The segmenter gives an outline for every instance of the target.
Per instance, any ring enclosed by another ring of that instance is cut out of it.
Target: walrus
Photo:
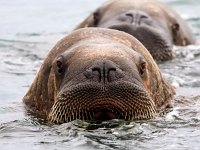
[[[157,0],[109,0],[90,15],[81,23],[75,28],[77,29],[87,27],[98,27],[114,29],[118,30],[123,31],[132,35],[138,39],[149,51],[155,60],[162,61],[169,60],[173,58],[173,54],[172,49],[174,44],[177,45],[184,46],[195,43],[195,38],[190,29],[184,20],[180,17],[181,16],[164,3]]]
[[[41,117],[47,118],[49,122],[60,124],[78,119],[91,121],[94,120],[107,120],[114,119],[135,120],[156,118],[158,111],[167,107],[171,107],[171,100],[174,94],[174,89],[164,78],[161,74],[158,67],[150,54],[142,44],[134,37],[124,32],[110,29],[96,28],[84,28],[72,32],[72,33],[60,40],[50,51],[43,63],[32,84],[23,99],[28,112],[33,113]]]

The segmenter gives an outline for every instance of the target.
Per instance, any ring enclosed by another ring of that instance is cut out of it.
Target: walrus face
[[[127,12],[115,13],[108,14],[104,13],[105,14],[94,13],[95,26],[100,27],[114,29],[118,30],[123,31],[132,35],[140,41],[149,51],[155,60],[167,60],[172,59],[172,46],[173,40],[166,21],[162,17],[162,16],[157,17],[159,16],[156,14],[149,14],[143,11],[137,10],[128,10]]]
[[[58,123],[62,123],[72,121],[76,119],[87,120],[98,120],[121,119],[130,120],[154,118],[156,113],[156,107],[153,101],[149,95],[145,83],[148,79],[148,65],[143,56],[131,49],[121,44],[105,44],[103,41],[101,44],[95,43],[81,45],[74,47],[60,55],[55,59],[52,65],[53,74],[55,75],[57,87],[57,96],[50,112],[48,119],[53,122]]]

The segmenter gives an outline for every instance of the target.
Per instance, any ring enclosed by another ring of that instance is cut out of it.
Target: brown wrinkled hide
[[[76,27],[76,29],[88,27],[98,27],[109,28],[118,30],[123,31],[132,35],[138,39],[149,51],[152,55],[154,59],[160,61],[172,59],[173,55],[172,50],[173,44],[177,45],[184,46],[195,43],[195,38],[185,21],[172,9],[168,6],[162,2],[157,0],[109,0],[104,4],[98,8],[81,23]],[[132,22],[129,21],[132,16]],[[139,19],[141,16],[141,20]]]
[[[144,46],[137,40],[131,36],[123,32],[109,29],[86,28],[75,31],[61,40],[54,46],[45,59],[30,88],[22,100],[24,102],[28,111],[44,118],[49,117],[49,120],[56,123],[61,123],[74,120],[78,117],[74,116],[83,105],[78,105],[86,100],[84,108],[86,112],[91,107],[107,109],[96,113],[93,118],[101,119],[102,115],[107,115],[114,119],[117,115],[122,116],[122,119],[146,119],[153,118],[156,116],[155,112],[167,107],[171,104],[171,100],[174,94],[174,89],[162,76],[154,60]],[[90,64],[100,58],[100,62],[105,59],[111,66],[116,63],[118,67],[115,78],[111,78],[112,82],[111,81],[103,83],[97,82],[95,78],[88,82],[88,79],[84,77],[85,68],[90,68]],[[64,64],[66,73],[59,80],[55,72],[55,62],[61,55],[65,57]],[[137,68],[139,58],[143,58],[146,62],[146,77],[141,78],[138,73]],[[121,70],[120,72],[120,66],[124,65],[126,69],[128,67],[133,68],[133,72]],[[128,113],[126,109],[130,111],[131,107],[137,109],[132,116],[127,116]],[[70,115],[70,108],[73,109],[73,114],[66,119],[63,113],[69,112],[68,115]],[[120,98],[123,93],[128,93],[121,97],[126,98],[127,95],[128,104]],[[94,102],[89,107],[89,101],[94,98]],[[115,114],[110,112],[112,112],[112,108],[115,109]],[[148,104],[151,110],[146,109]],[[126,104],[127,108],[121,107]],[[127,66],[121,62],[127,63]],[[144,100],[144,108],[143,105],[143,101],[140,100]],[[130,95],[132,90],[133,95]],[[92,93],[89,96],[88,93]],[[114,105],[111,107],[108,105]],[[91,115],[89,113],[85,115]]]

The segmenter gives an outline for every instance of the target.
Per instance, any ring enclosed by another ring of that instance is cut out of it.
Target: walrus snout
[[[117,26],[124,25],[124,24],[133,26],[135,29],[136,31],[137,27],[144,26],[149,26],[150,28],[155,27],[155,23],[156,24],[152,17],[143,11],[135,10],[131,10],[129,11],[128,11],[124,13],[120,14],[116,16],[104,23],[100,24],[99,23],[99,27],[108,28],[112,29],[114,27],[112,26]],[[118,29],[116,30],[121,30],[119,29]]]
[[[133,11],[129,11],[121,15],[117,18],[119,21],[125,22],[137,25],[146,24],[148,25],[149,24],[152,22],[152,18],[146,13],[142,11],[136,10],[131,10]]]
[[[157,110],[154,102],[145,89],[136,84],[124,81],[119,81],[106,85],[98,84],[94,82],[90,82],[86,84],[81,83],[72,87],[68,87],[64,89],[59,93],[53,106],[52,107],[48,117],[48,120],[55,123],[60,123],[69,122],[77,119],[86,120],[103,120],[118,119],[131,120],[150,119],[156,117]]]
[[[109,60],[100,60],[102,61],[98,61],[87,70],[84,74],[86,77],[88,79],[95,82],[107,83],[115,81],[118,79],[123,77],[123,73],[121,69],[119,69],[119,67],[113,62]]]

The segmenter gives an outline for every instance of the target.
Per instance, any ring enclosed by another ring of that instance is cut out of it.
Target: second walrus
[[[172,9],[164,3],[157,0],[109,0],[90,15],[75,29],[87,27],[100,27],[120,30],[132,35],[140,41],[149,51],[155,60],[161,61],[166,60],[172,59],[173,57],[172,49],[174,44],[177,45],[183,46],[195,43],[195,38],[185,21]]]

